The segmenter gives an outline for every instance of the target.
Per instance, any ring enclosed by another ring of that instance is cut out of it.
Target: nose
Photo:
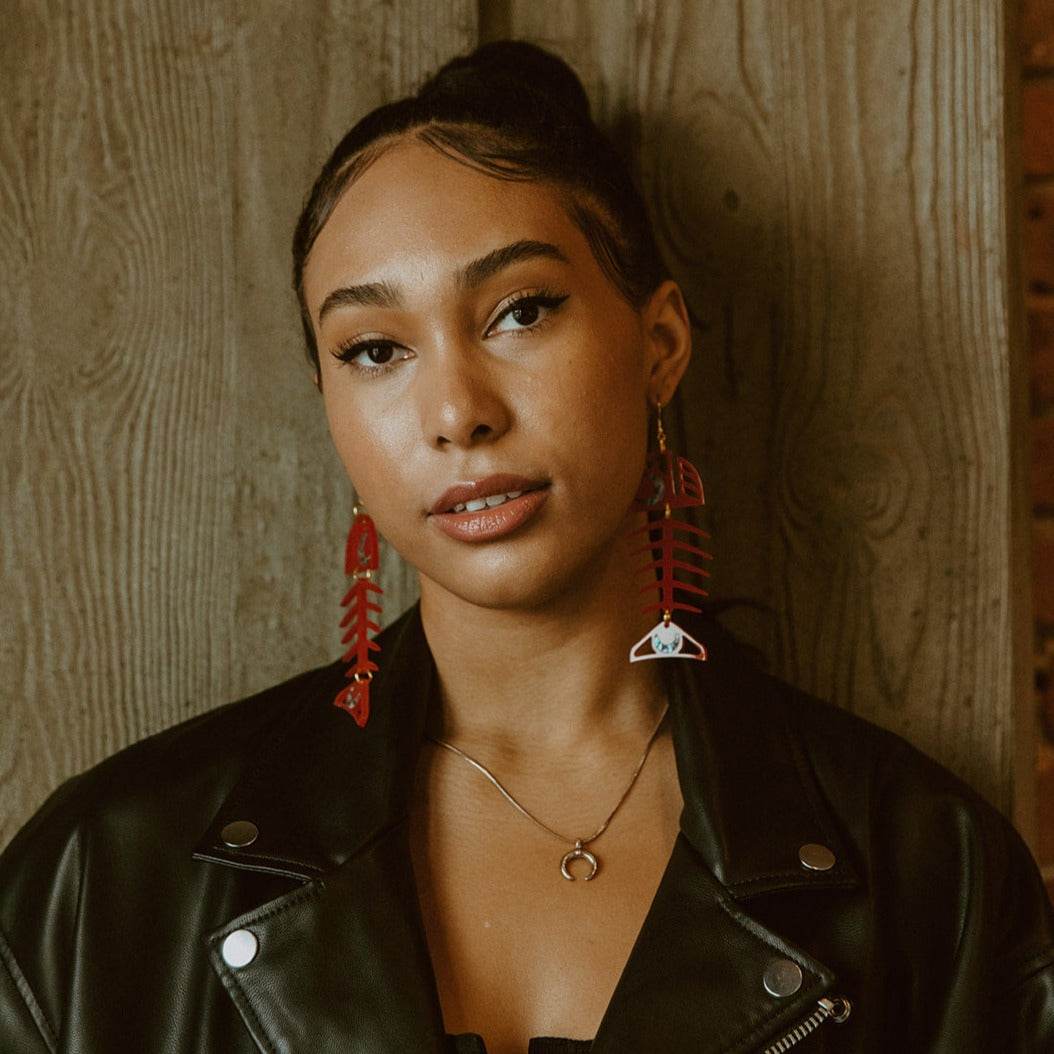
[[[511,421],[511,414],[508,402],[499,380],[494,373],[493,364],[486,361],[486,356],[470,354],[459,350],[437,357],[433,368],[421,377],[419,400],[424,433],[435,447],[469,447],[496,440],[507,431]]]

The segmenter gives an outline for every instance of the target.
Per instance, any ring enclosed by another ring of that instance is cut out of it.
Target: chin
[[[548,615],[580,611],[602,593],[619,606],[632,593],[633,581],[626,582],[621,574],[611,572],[618,562],[610,552],[595,554],[593,560],[578,558],[564,548],[558,561],[551,553],[529,559],[513,559],[507,554],[493,554],[494,558],[467,562],[445,562],[435,576],[419,571],[423,597],[431,590],[436,601],[444,594],[481,609],[497,612]]]
[[[426,600],[444,595],[480,609],[497,612],[536,612],[559,604],[561,597],[567,596],[569,602],[573,603],[573,597],[568,596],[567,591],[535,581],[517,580],[491,580],[489,576],[484,575],[456,581],[444,581],[443,577],[433,578],[420,574],[422,597]]]

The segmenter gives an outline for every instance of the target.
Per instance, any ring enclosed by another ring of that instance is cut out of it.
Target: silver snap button
[[[763,983],[767,992],[779,998],[783,998],[793,995],[800,990],[803,980],[803,975],[801,969],[795,962],[785,959],[772,961],[763,974]]]
[[[801,847],[799,851],[799,859],[801,864],[805,869],[815,871],[827,871],[835,867],[836,857],[828,847],[820,844],[810,843]]]
[[[259,946],[257,938],[251,931],[242,929],[231,932],[224,940],[221,949],[221,955],[227,965],[233,968],[240,968],[249,964],[256,956]]]
[[[245,848],[255,842],[259,834],[259,830],[255,824],[249,821],[234,821],[224,826],[221,832],[221,838],[228,847],[235,848]]]

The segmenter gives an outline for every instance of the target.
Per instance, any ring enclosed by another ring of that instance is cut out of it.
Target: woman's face
[[[609,565],[626,530],[646,451],[650,402],[673,393],[662,365],[670,337],[622,299],[601,271],[583,235],[568,216],[555,189],[545,184],[499,181],[410,140],[390,148],[345,191],[310,252],[303,288],[320,350],[320,382],[332,438],[361,499],[382,532],[421,575],[422,596],[439,589],[486,607],[534,607],[582,585],[582,577]]]

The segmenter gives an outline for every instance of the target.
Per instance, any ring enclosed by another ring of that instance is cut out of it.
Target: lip
[[[533,492],[548,486],[547,481],[510,474],[501,473],[492,475],[476,481],[457,484],[444,491],[436,500],[429,511],[432,515],[453,514],[454,506],[473,500],[516,491]]]
[[[483,542],[504,537],[519,529],[539,511],[549,497],[549,486],[547,482],[509,474],[496,474],[480,480],[456,485],[447,489],[435,502],[430,511],[430,518],[440,530],[456,541]],[[522,491],[521,495],[500,505],[472,512],[468,511],[453,512],[454,505],[514,491]]]

